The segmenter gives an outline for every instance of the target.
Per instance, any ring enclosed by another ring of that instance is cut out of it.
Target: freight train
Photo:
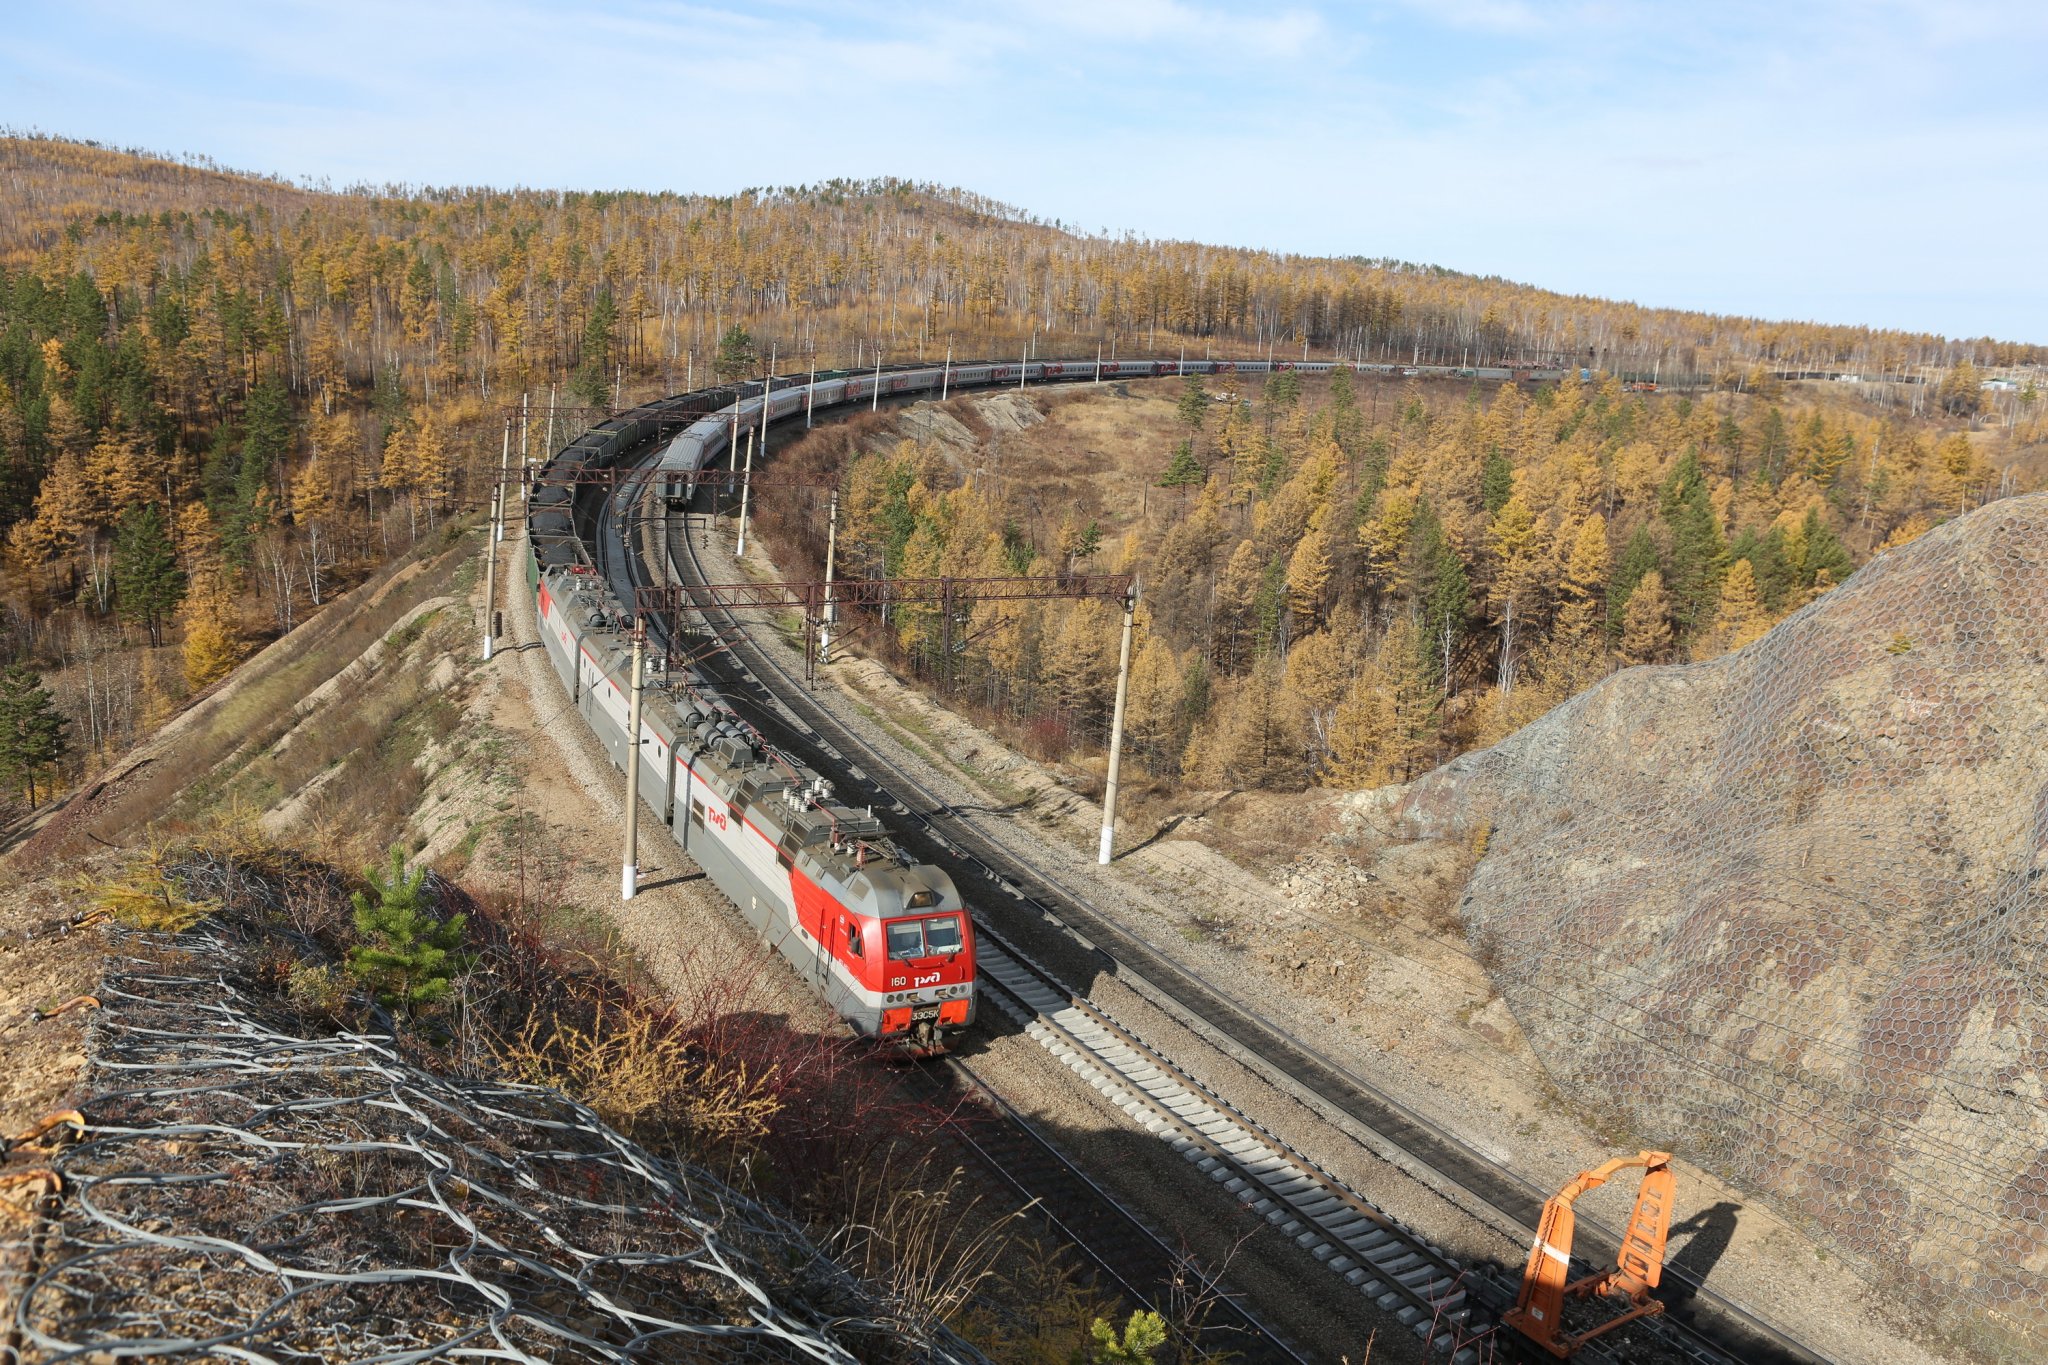
[[[858,1035],[923,1055],[939,1051],[975,1018],[974,926],[956,887],[941,869],[914,861],[871,814],[839,803],[826,779],[761,740],[695,671],[656,675],[646,694],[640,736],[629,742],[630,622],[621,604],[633,597],[624,548],[601,514],[609,489],[586,481],[592,472],[655,458],[660,494],[681,501],[692,493],[696,474],[726,452],[735,433],[772,421],[821,408],[960,389],[1198,375],[1264,374],[1276,369],[1327,374],[1335,362],[1085,359],[904,366],[737,384],[661,400],[620,414],[580,434],[538,468],[528,488],[528,577],[547,654],[580,716],[620,769],[637,751],[642,794],[676,843],[738,908],[748,923]],[[1356,372],[1493,379],[1566,377],[1564,371],[1356,365]]]

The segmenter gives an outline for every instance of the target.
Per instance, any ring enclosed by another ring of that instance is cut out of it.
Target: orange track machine
[[[1587,1341],[1638,1318],[1661,1313],[1664,1305],[1650,1295],[1661,1279],[1675,1183],[1669,1153],[1646,1151],[1632,1157],[1616,1158],[1577,1176],[1546,1203],[1515,1306],[1503,1320],[1558,1358],[1565,1358]],[[1574,1202],[1580,1195],[1602,1185],[1619,1170],[1641,1166],[1646,1172],[1619,1252],[1618,1266],[1574,1281],[1568,1279],[1574,1228]],[[1565,1297],[1583,1298],[1602,1294],[1626,1300],[1630,1307],[1621,1316],[1577,1334],[1563,1331],[1562,1310]]]

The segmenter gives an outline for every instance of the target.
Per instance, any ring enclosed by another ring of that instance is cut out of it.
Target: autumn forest
[[[876,573],[1030,573],[1084,562],[1139,571],[1146,589],[1131,708],[1136,755],[1157,775],[1200,785],[1360,785],[1395,780],[1512,729],[1621,664],[1702,658],[1739,646],[1891,544],[2029,481],[2043,426],[2033,388],[1983,400],[1976,376],[2048,360],[2028,345],[1657,311],[1383,260],[1301,258],[1068,231],[962,192],[884,181],[722,197],[478,190],[322,190],[52,139],[0,139],[0,524],[7,565],[0,712],[0,779],[30,802],[79,781],[266,640],[282,636],[377,566],[451,533],[485,500],[509,414],[532,455],[598,410],[702,383],[735,368],[734,328],[787,369],[955,356],[1116,352],[1586,365],[1594,381],[1535,389],[1413,384],[1369,406],[1350,381],[1281,376],[1253,392],[1194,382],[1172,393],[1176,425],[1155,450],[1146,507],[1064,518],[961,475],[929,448],[838,449],[851,552]],[[1051,751],[1100,735],[1116,660],[1114,610],[1085,604],[1030,612],[990,607],[947,685]],[[1925,374],[1931,402],[1853,400],[1778,378],[1810,367]],[[912,611],[896,623],[895,648],[929,673],[932,625]],[[1696,379],[1694,393],[1633,393],[1612,376],[1647,370]]]

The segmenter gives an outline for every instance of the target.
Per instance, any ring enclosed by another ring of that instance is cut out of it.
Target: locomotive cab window
[[[927,955],[950,955],[960,952],[963,946],[959,921],[956,917],[948,916],[928,919],[924,922]]]
[[[890,921],[886,927],[889,956],[893,959],[913,959],[925,956],[922,921],[914,920]]]
[[[914,959],[958,954],[964,946],[958,917],[950,915],[925,919],[908,919],[891,921],[886,925],[889,956],[893,959]]]
[[[864,956],[862,937],[859,926],[851,922],[847,922],[845,931],[848,954],[857,958]]]

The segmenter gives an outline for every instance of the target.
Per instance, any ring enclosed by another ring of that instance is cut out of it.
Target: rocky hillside
[[[2048,749],[2048,495],[2001,500],[1884,556],[1744,649],[1707,665],[1625,670],[1488,750],[1469,755],[1408,786],[1361,793],[1346,802],[1358,854],[1389,882],[1446,846],[1476,860],[1458,910],[1466,933],[1556,1083],[1623,1146],[1665,1146],[1755,1192],[1887,1289],[1902,1289],[1938,1330],[1987,1351],[2048,1341]]]

